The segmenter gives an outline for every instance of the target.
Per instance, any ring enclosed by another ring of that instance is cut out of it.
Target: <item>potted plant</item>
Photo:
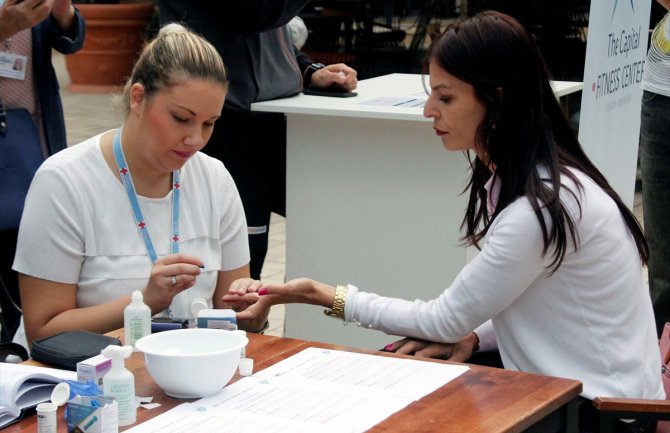
[[[86,21],[86,33],[83,48],[76,53],[66,56],[66,65],[71,81],[67,89],[74,92],[93,92],[97,93],[119,91],[132,70],[133,64],[144,42],[147,26],[157,9],[153,1],[147,0],[124,1],[120,0],[74,0],[73,2]]]

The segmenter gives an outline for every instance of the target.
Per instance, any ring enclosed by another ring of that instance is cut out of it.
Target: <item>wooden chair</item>
[[[616,419],[655,419],[659,421],[656,433],[670,433],[670,397],[670,323],[666,323],[660,340],[659,345],[663,361],[662,372],[662,378],[667,400],[636,399],[622,398],[612,398],[598,397],[593,400],[593,404],[596,409],[600,411],[600,433],[610,433],[612,430],[612,422]]]

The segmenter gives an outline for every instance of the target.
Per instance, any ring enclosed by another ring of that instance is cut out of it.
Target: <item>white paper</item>
[[[467,366],[436,363],[314,348],[309,348],[251,376],[227,386],[215,396],[204,398],[192,403],[186,403],[129,430],[130,433],[170,433],[234,431],[238,433],[309,432],[357,433],[365,431],[416,400],[438,388],[468,370]]]
[[[256,374],[257,377],[280,377],[286,380],[303,381],[322,384],[326,381],[330,386],[341,387],[359,392],[376,390],[385,394],[392,394],[416,400],[433,391],[467,371],[468,367],[464,365],[453,365],[410,359],[405,359],[315,348],[309,348]]]
[[[367,100],[361,102],[360,105],[392,106],[401,107],[424,107],[426,100],[426,96],[424,93],[422,97],[380,97]]]
[[[72,371],[26,365],[22,364],[0,363],[0,429],[17,418],[22,410],[50,400],[51,391],[56,384],[63,380],[76,380],[76,373]]]

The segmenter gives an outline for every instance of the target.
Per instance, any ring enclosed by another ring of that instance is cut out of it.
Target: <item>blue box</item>
[[[235,312],[231,309],[204,309],[197,312],[197,328],[209,328],[229,330],[237,330],[237,324]]]
[[[77,396],[67,402],[65,414],[68,433],[118,433],[118,406],[115,397],[93,396]]]

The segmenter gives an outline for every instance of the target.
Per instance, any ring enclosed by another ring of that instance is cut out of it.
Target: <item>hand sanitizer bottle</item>
[[[136,290],[132,293],[131,302],[124,310],[124,326],[125,344],[134,347],[137,340],[151,333],[151,311],[149,307],[143,303],[143,296],[141,291]]]
[[[130,371],[125,368],[124,359],[130,356],[134,350],[129,346],[122,346],[110,345],[101,351],[102,355],[112,359],[112,367],[105,375],[103,379],[103,392],[105,396],[113,397],[117,400],[118,408],[119,426],[126,426],[136,423],[136,410],[137,406],[135,396],[135,383],[134,376]]]

